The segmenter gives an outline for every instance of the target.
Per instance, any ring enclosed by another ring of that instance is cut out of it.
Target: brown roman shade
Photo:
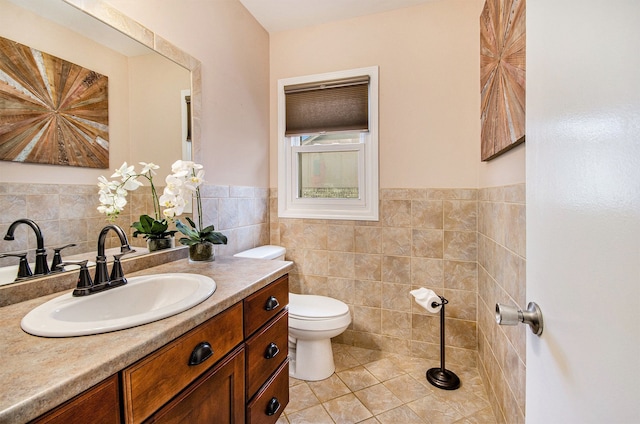
[[[285,86],[286,123],[285,136],[290,136],[328,132],[347,131],[369,131],[368,108],[369,76],[365,76]]]

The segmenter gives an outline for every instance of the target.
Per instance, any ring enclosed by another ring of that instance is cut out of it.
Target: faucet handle
[[[0,258],[7,257],[16,257],[20,258],[19,262],[18,273],[15,281],[22,279],[31,277],[33,274],[30,268],[27,258],[27,252],[21,252],[12,254],[8,253],[0,255]]]
[[[114,287],[117,286],[126,284],[128,282],[124,276],[124,272],[122,268],[121,261],[121,257],[127,254],[133,253],[137,250],[130,249],[123,253],[118,254],[114,255],[114,261],[111,272],[110,277],[110,286]]]
[[[87,267],[88,260],[68,260],[57,265],[58,269],[68,265],[80,265],[80,271],[77,282],[77,285],[72,294],[74,297],[89,295],[93,286],[93,282]]]
[[[67,248],[76,246],[75,242],[61,247],[54,248],[54,255],[51,266],[51,272],[61,272],[63,269],[59,266],[63,261],[60,253],[62,250]]]

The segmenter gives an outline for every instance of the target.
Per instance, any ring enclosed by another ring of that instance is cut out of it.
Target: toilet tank
[[[252,258],[260,259],[279,260],[284,260],[286,250],[284,247],[273,245],[266,245],[239,252],[234,255],[235,257]]]

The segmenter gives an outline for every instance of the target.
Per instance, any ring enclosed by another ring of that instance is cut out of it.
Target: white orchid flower
[[[175,217],[176,216],[175,211],[173,208],[167,208],[162,211],[164,217],[168,219],[171,219]]]
[[[127,202],[126,198],[118,196],[114,198],[114,207],[118,209],[119,209],[119,211],[123,210],[127,203]]]
[[[177,173],[183,171],[188,170],[188,165],[186,165],[187,161],[177,160],[172,165],[172,173]]]
[[[126,197],[128,193],[128,192],[125,187],[121,186],[118,186],[115,191],[115,196],[124,197]]]
[[[123,179],[124,184],[123,185],[124,189],[130,191],[136,190],[138,188],[144,184],[138,181],[136,176],[131,176],[124,180]]]
[[[204,183],[204,170],[199,170],[198,173],[187,178],[185,182],[185,187],[193,191],[195,191],[197,187]]]
[[[160,196],[159,201],[160,205],[166,208],[173,208],[175,204],[176,200],[176,196],[173,194],[165,192]]]
[[[153,176],[157,173],[154,171],[160,168],[157,164],[151,163],[139,162],[139,164],[143,166],[143,168],[140,173],[145,174],[150,171]]]
[[[134,168],[134,166],[128,166],[126,160],[121,166],[120,168],[115,170],[115,173],[110,177],[112,178],[121,177],[123,181],[131,176],[135,175]]]
[[[174,175],[168,175],[165,180],[166,184],[164,189],[164,193],[170,194],[175,196],[180,192],[184,183],[183,179]]]

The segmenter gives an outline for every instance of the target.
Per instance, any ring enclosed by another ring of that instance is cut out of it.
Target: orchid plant
[[[98,206],[98,211],[105,214],[110,221],[114,221],[123,210],[127,203],[127,195],[129,191],[134,191],[144,184],[137,179],[144,178],[149,182],[153,199],[154,217],[145,214],[140,216],[139,221],[132,224],[134,230],[133,237],[140,235],[145,238],[152,239],[159,239],[173,236],[177,231],[168,229],[169,225],[167,219],[161,216],[159,198],[153,180],[159,166],[152,163],[139,162],[143,167],[140,173],[136,173],[135,167],[124,162],[120,168],[115,170],[111,178],[119,178],[121,181],[109,181],[102,175],[98,180],[100,206]]]
[[[191,161],[178,160],[172,166],[172,173],[166,177],[166,185],[162,195],[159,200],[160,204],[164,207],[163,214],[165,218],[175,221],[176,228],[187,237],[180,238],[180,243],[190,246],[205,242],[209,242],[213,244],[227,244],[227,237],[221,233],[216,232],[213,225],[204,227],[203,222],[202,204],[200,186],[205,182],[203,166]],[[188,202],[195,194],[198,220],[197,225],[190,217],[185,217],[190,226],[184,224],[175,218],[183,213]]]

